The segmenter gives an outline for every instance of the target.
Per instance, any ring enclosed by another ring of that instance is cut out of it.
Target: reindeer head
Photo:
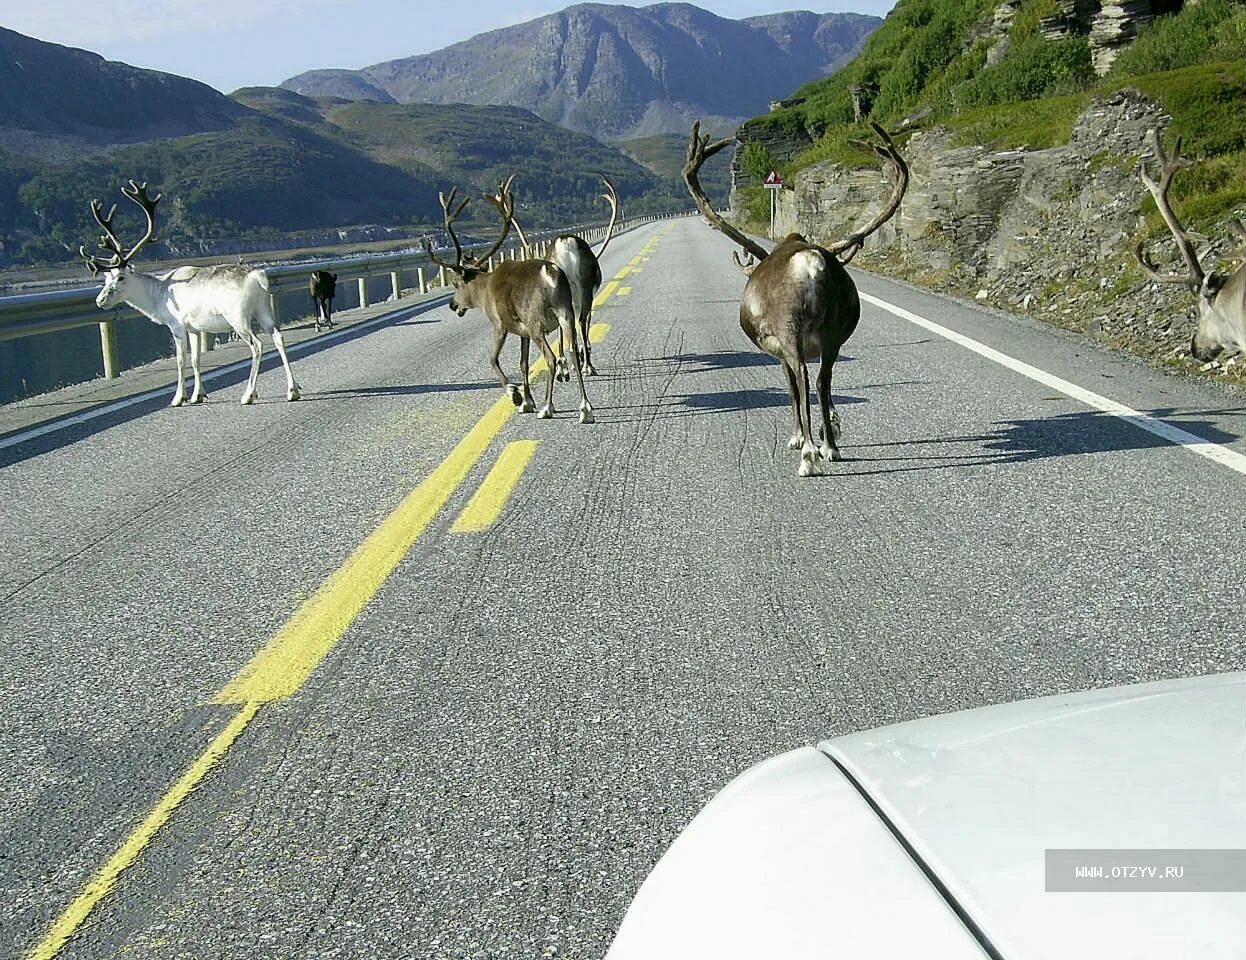
[[[497,208],[502,219],[500,236],[488,250],[473,257],[466,257],[453,227],[455,221],[471,200],[466,196],[455,208],[458,187],[453,188],[449,196],[439,193],[445,227],[456,251],[456,261],[452,263],[437,257],[428,241],[424,241],[425,251],[431,260],[449,271],[453,290],[449,306],[461,318],[468,310],[480,306],[485,286],[478,281],[489,273],[487,267],[482,266],[504,243],[511,227],[514,213],[513,188],[515,176],[513,175],[500,185],[496,194],[486,194],[482,197]]]
[[[1140,241],[1135,248],[1135,254],[1145,273],[1156,282],[1182,284],[1197,292],[1199,316],[1197,326],[1190,343],[1190,354],[1201,362],[1213,360],[1226,349],[1246,351],[1246,267],[1241,267],[1230,276],[1205,270],[1188,233],[1171,207],[1167,194],[1177,171],[1193,166],[1193,160],[1181,156],[1181,138],[1177,139],[1172,158],[1166,153],[1156,128],[1148,132],[1151,157],[1160,165],[1160,180],[1153,179],[1148,168],[1148,156],[1143,154],[1140,172],[1144,184],[1155,200],[1159,211],[1174,238],[1187,269],[1186,274],[1162,274],[1146,253],[1146,241]],[[1240,220],[1235,223],[1236,231],[1246,240],[1246,226]],[[1246,245],[1229,255],[1246,260]]]
[[[115,203],[105,217],[102,213],[102,204],[97,198],[91,201],[91,213],[104,232],[99,241],[100,248],[109,252],[109,256],[104,258],[88,253],[85,246],[80,247],[80,252],[93,276],[104,273],[104,284],[96,300],[97,306],[103,309],[111,309],[126,301],[125,289],[127,272],[131,262],[141,248],[155,237],[154,210],[162,195],[149,197],[147,193],[147,183],[138,184],[131,179],[127,186],[122,187],[122,193],[141,207],[146,215],[147,229],[143,237],[132,247],[127,250],[114,233],[112,225],[116,212]]]

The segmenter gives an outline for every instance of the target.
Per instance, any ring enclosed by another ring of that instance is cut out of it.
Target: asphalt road
[[[480,312],[457,318],[442,306],[294,361],[305,400],[286,404],[279,367],[261,375],[261,403],[242,409],[231,385],[200,408],[135,408],[99,429],[66,430],[9,451],[0,472],[0,769],[0,957],[24,957],[180,778],[198,765],[202,774],[58,953],[65,958],[355,957],[404,958],[601,957],[638,883],[698,807],[751,762],[823,737],[950,710],[1093,686],[1245,668],[1238,510],[1246,477],[870,304],[834,376],[846,457],[822,478],[797,479],[783,375],[738,329],[739,276],[726,241],[694,218],[659,223],[615,239],[603,262],[609,277],[649,250],[596,316],[609,327],[593,356],[602,375],[588,382],[598,423],[578,424],[574,385],[558,384],[556,419],[495,415],[479,459],[466,458],[422,520],[405,513],[385,526],[395,567],[338,587],[369,599],[293,692],[244,703],[219,693],[285,626],[492,408],[501,393],[487,364],[488,326]],[[861,290],[1218,445],[1246,453],[1241,398],[1101,352],[1070,336],[858,273]],[[537,441],[497,524],[470,534],[450,529],[508,442]],[[202,758],[223,731],[235,738],[211,770]],[[514,340],[503,365],[518,370]]]

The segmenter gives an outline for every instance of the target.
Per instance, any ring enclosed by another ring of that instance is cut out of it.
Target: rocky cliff
[[[1054,149],[993,151],[981,146],[957,146],[949,132],[938,127],[912,135],[903,149],[913,176],[899,215],[871,239],[857,260],[858,264],[1025,313],[1159,359],[1178,356],[1188,343],[1193,328],[1194,298],[1185,288],[1148,282],[1136,266],[1131,249],[1146,228],[1142,210],[1145,194],[1137,169],[1147,129],[1171,122],[1160,106],[1135,91],[1128,89],[1091,101],[1076,123],[1069,144]],[[778,234],[796,230],[824,242],[844,236],[877,208],[887,194],[887,184],[876,168],[850,169],[824,162],[802,170],[779,201]],[[1210,233],[1208,244],[1222,254],[1236,244],[1226,222]],[[1176,270],[1174,245],[1166,239],[1157,244],[1158,255]],[[1231,360],[1207,368],[1234,370],[1240,365]]]

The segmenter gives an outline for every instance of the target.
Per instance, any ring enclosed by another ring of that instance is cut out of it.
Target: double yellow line
[[[23,960],[52,960],[110,890],[123,872],[134,863],[177,808],[192,793],[227,752],[265,704],[294,695],[341,638],[450,499],[517,410],[506,396],[499,399],[447,456],[364,541],[264,647],[213,697],[216,704],[239,706],[236,713],[51,926],[43,938]],[[535,440],[509,445],[458,522],[482,529],[496,520],[536,449]],[[602,288],[593,306],[603,306],[618,288],[616,283]],[[590,340],[600,343],[610,326],[598,323],[590,331]],[[534,376],[548,369],[542,357],[531,369]]]

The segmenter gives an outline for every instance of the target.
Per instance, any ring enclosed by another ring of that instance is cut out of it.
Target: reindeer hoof
[[[821,476],[822,472],[820,464],[816,459],[802,457],[800,465],[798,469],[798,476],[802,477]]]
[[[513,404],[517,407],[522,406],[524,399],[519,389],[513,386],[508,386],[506,389],[506,393]]]
[[[823,444],[819,451],[819,453],[822,459],[837,462],[842,461],[843,457],[840,451],[837,447],[832,447],[828,444]]]
[[[550,419],[553,415],[553,410],[552,405],[543,407],[536,416],[540,419]]]
[[[289,389],[287,397],[288,401],[296,401],[301,399],[301,394],[297,386]]]
[[[591,424],[595,422],[595,419],[593,411],[590,407],[580,409],[579,423],[584,424]]]
[[[520,413],[533,413],[536,409],[535,404],[533,400],[527,397],[523,402],[520,408]]]
[[[207,394],[195,394],[189,399],[189,403],[193,405],[202,404],[206,398]]]
[[[800,434],[793,434],[790,438],[787,444],[788,448],[793,450],[801,448],[803,443],[803,436]]]
[[[583,374],[587,376],[596,376],[598,372],[591,364],[586,364],[582,369]]]
[[[247,394],[242,397],[240,401],[240,405],[250,405],[254,403],[255,398],[255,394]]]
[[[184,397],[180,396],[175,396],[170,403],[170,407],[181,407],[184,403]]]

